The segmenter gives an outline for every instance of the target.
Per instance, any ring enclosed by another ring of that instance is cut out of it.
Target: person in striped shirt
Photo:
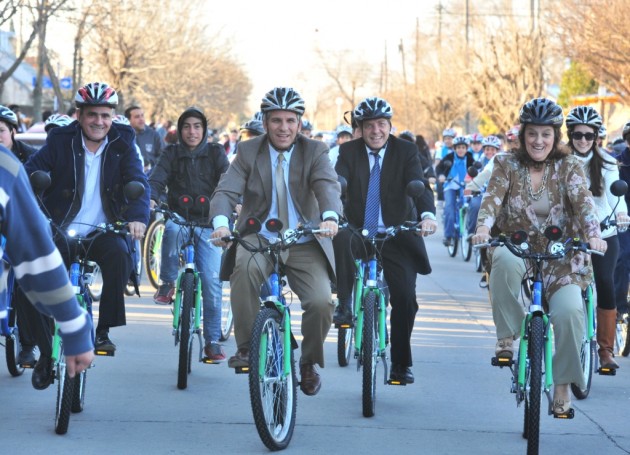
[[[41,313],[54,317],[59,326],[59,331],[63,341],[68,374],[72,377],[89,367],[94,355],[93,350],[92,321],[87,312],[81,308],[70,285],[67,272],[60,254],[53,242],[49,224],[41,212],[35,199],[25,170],[15,156],[5,146],[0,146],[0,234],[6,238],[4,252],[0,246],[0,258],[3,253],[13,268],[16,280],[30,301]],[[0,319],[7,316],[7,291],[6,278],[3,274],[4,270],[0,266]]]

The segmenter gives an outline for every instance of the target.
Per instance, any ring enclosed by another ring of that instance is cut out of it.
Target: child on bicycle
[[[456,204],[458,194],[465,181],[467,174],[467,169],[474,164],[474,159],[472,155],[468,150],[468,141],[466,137],[462,136],[458,136],[453,141],[454,151],[446,155],[440,162],[436,168],[436,173],[438,177],[438,182],[443,183],[444,201],[444,237],[443,242],[445,246],[449,246],[455,234],[455,213],[458,208]]]

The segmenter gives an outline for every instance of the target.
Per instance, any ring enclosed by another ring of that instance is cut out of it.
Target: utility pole
[[[469,68],[470,63],[469,52],[469,37],[470,17],[469,0],[466,0],[466,5],[465,9],[466,13],[465,22],[465,44],[466,42],[465,51],[466,55],[465,60],[466,68]],[[465,116],[465,133],[468,134],[470,133],[470,110],[468,105]],[[467,99],[467,105],[469,102]]]

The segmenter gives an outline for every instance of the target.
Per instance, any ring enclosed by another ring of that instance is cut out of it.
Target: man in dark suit
[[[308,395],[315,395],[322,386],[314,364],[324,365],[323,344],[331,324],[333,310],[330,283],[334,278],[334,256],[331,238],[337,233],[339,215],[342,211],[339,186],[336,175],[328,157],[328,147],[324,143],[309,139],[299,133],[305,104],[299,94],[290,88],[278,87],[267,93],[261,104],[265,134],[240,144],[238,153],[211,198],[210,214],[215,230],[211,237],[217,239],[229,235],[228,218],[242,196],[242,206],[236,229],[246,240],[257,243],[253,233],[248,231],[246,220],[253,216],[264,222],[272,218],[280,219],[285,227],[294,228],[299,224],[317,226],[330,231],[321,237],[306,237],[289,249],[285,264],[285,271],[292,290],[299,297],[304,313],[302,319],[301,390]],[[237,353],[228,360],[229,367],[242,367],[248,365],[250,335],[259,307],[260,287],[271,270],[270,261],[252,255],[239,245],[236,250],[234,268],[230,276],[232,305]],[[262,234],[268,238],[276,236],[263,229]]]
[[[424,179],[416,144],[397,138],[391,134],[391,120],[393,112],[390,105],[383,99],[372,97],[364,100],[355,108],[353,117],[357,121],[362,132],[362,137],[341,145],[335,171],[348,182],[345,197],[345,215],[351,228],[364,228],[377,236],[385,231],[386,227],[398,225],[408,221],[418,221],[422,229],[422,235],[430,235],[437,230],[433,194],[427,181],[425,190],[419,197],[413,198],[406,194],[407,184],[411,181]],[[390,295],[391,311],[391,359],[392,363],[390,379],[407,384],[415,381],[411,371],[412,361],[410,339],[418,306],[415,293],[416,273],[429,274],[431,269],[422,237],[409,232],[402,232],[384,244],[381,253],[383,268]],[[361,239],[349,230],[341,230],[334,240],[339,305],[334,318],[336,324],[351,322],[351,296],[355,268],[353,258],[364,256],[365,250]],[[376,188],[376,208],[370,216],[369,192],[370,181],[376,177],[380,180]]]

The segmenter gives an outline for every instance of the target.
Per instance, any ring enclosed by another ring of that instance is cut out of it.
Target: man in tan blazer
[[[254,233],[248,231],[246,220],[253,216],[264,222],[271,218],[285,219],[288,228],[295,228],[298,224],[318,226],[329,231],[321,236],[304,238],[289,249],[285,270],[291,290],[299,297],[304,314],[302,320],[302,352],[300,361],[301,389],[306,395],[315,395],[321,387],[321,381],[314,364],[324,365],[323,344],[331,324],[333,308],[330,281],[334,279],[335,268],[332,238],[337,232],[339,215],[342,211],[339,186],[336,175],[328,157],[328,147],[322,142],[309,139],[299,134],[305,101],[291,88],[277,87],[266,94],[261,105],[265,134],[240,144],[237,155],[227,172],[222,177],[211,199],[210,214],[215,230],[212,236],[217,239],[229,235],[228,218],[237,203],[242,202],[242,207],[236,227],[241,236],[254,237]],[[230,276],[232,305],[237,353],[229,359],[228,365],[235,368],[248,365],[249,345],[252,328],[259,309],[260,287],[272,269],[269,261],[256,259],[239,245],[235,250],[234,268]],[[262,234],[268,237],[275,236],[263,229]],[[282,179],[285,184],[281,187],[277,186]]]

